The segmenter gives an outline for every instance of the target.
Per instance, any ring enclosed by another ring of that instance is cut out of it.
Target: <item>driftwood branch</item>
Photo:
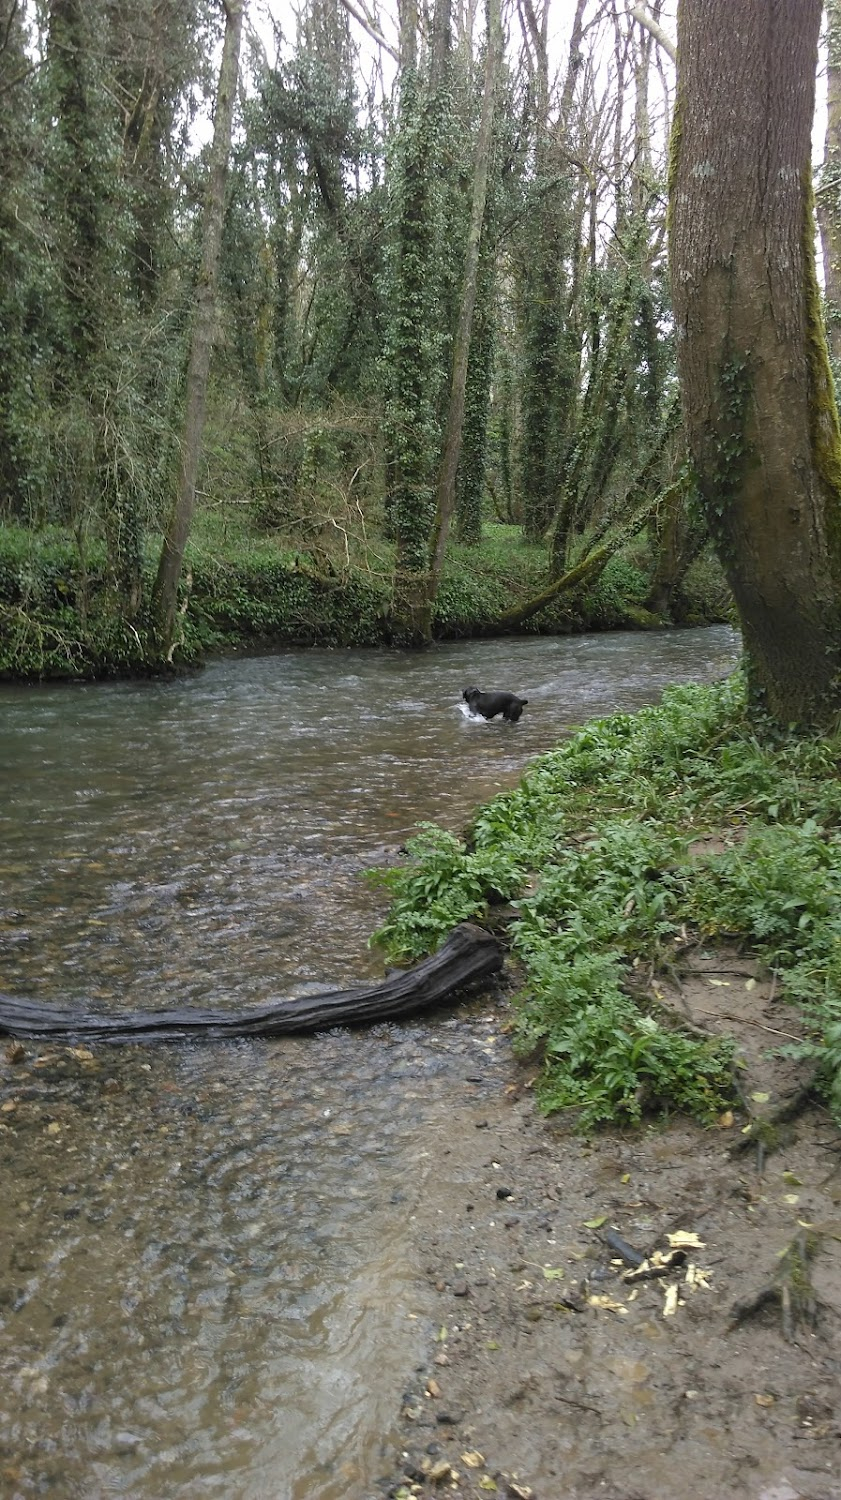
[[[80,1008],[57,1007],[43,1002],[0,995],[0,1032],[16,1037],[63,1037],[112,1042],[167,1040],[174,1041],[299,1034],[339,1026],[351,1026],[386,1020],[399,1020],[449,999],[458,991],[490,976],[502,967],[502,952],[495,938],[474,924],[464,923],[455,928],[438,952],[406,971],[396,971],[380,983],[344,991],[330,991],[270,1002],[252,1009],[230,1013],[196,1008],[103,1015]]]

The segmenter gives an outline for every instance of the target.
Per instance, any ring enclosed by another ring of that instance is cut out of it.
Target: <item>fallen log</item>
[[[382,983],[341,991],[328,991],[269,1002],[248,1010],[229,1013],[200,1008],[103,1014],[0,994],[0,1032],[15,1037],[61,1037],[110,1042],[267,1037],[311,1032],[337,1026],[352,1026],[379,1021],[403,1019],[451,998],[458,991],[497,972],[503,964],[502,952],[496,938],[472,923],[462,923],[454,929],[438,952],[405,971],[394,971]]]

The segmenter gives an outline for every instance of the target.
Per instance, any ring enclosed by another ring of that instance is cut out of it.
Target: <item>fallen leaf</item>
[[[787,1204],[793,1206],[799,1202],[799,1195],[795,1193],[790,1193],[783,1195],[783,1201]]]
[[[631,1176],[630,1172],[627,1172],[622,1175],[620,1179],[621,1183],[626,1184],[631,1180]]]
[[[485,1491],[494,1492],[498,1492],[498,1486],[491,1476],[485,1474],[479,1481],[479,1488]]]
[[[730,982],[724,980],[713,978],[708,978],[708,983],[713,986],[718,987],[730,987]]]
[[[669,1245],[673,1248],[704,1248],[705,1244],[695,1232],[681,1231],[668,1234],[667,1238]]]
[[[454,1477],[453,1471],[451,1465],[445,1460],[440,1460],[431,1466],[428,1472],[429,1479],[436,1483]]]
[[[757,1393],[754,1398],[757,1405],[761,1407],[772,1407],[775,1403],[775,1397],[768,1393]]]
[[[801,1179],[792,1171],[784,1171],[782,1174],[782,1179],[788,1186],[797,1187],[802,1185]]]
[[[561,1267],[556,1268],[549,1266],[544,1266],[543,1271],[544,1278],[548,1280],[559,1280],[564,1278],[565,1274],[565,1270]]]
[[[10,1099],[4,1102],[0,1108],[0,1112],[5,1113],[9,1113],[13,1112],[17,1109],[18,1105],[16,1100]]]
[[[483,1466],[485,1462],[483,1455],[474,1449],[461,1454],[461,1460],[468,1468],[479,1468]]]
[[[603,1226],[607,1219],[606,1214],[583,1222],[585,1227],[592,1229],[597,1229]]]
[[[426,1391],[428,1395],[434,1398],[440,1397],[441,1393],[441,1390],[434,1378],[430,1377],[427,1382],[426,1387]]]
[[[730,1129],[734,1124],[734,1115],[731,1110],[727,1110],[720,1115],[716,1122],[718,1128],[723,1129]]]
[[[61,1127],[58,1122],[52,1121],[47,1127],[47,1133],[51,1135],[56,1135],[60,1133]]]
[[[764,1103],[768,1102],[771,1096],[768,1092],[756,1091],[750,1094],[752,1100],[758,1103]]]
[[[663,1311],[663,1318],[667,1317],[674,1316],[676,1312],[678,1303],[678,1285],[675,1283],[665,1287],[665,1297]]]
[[[756,979],[752,977],[745,981],[745,989],[750,992],[756,987]]]
[[[605,1294],[592,1294],[587,1299],[588,1305],[612,1311],[621,1315],[627,1315],[627,1306],[617,1302],[609,1296]]]

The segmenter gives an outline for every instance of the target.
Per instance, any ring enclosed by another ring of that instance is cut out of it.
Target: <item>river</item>
[[[497,1088],[492,1019],[475,1003],[468,1016],[444,1014],[406,1025],[267,1042],[85,1049],[28,1044],[24,1061],[0,1060],[0,1494],[135,1500],[364,1500],[393,1466],[393,1426],[400,1392],[430,1332],[410,1258],[412,1203],[434,1188],[424,1131],[458,1091]],[[459,829],[472,810],[585,719],[654,702],[668,683],[718,678],[733,666],[739,642],[727,626],[714,629],[444,644],[424,654],[312,650],[221,660],[179,681],[3,688],[0,706],[0,989],[111,1009],[197,1003],[232,1008],[379,976],[383,962],[366,943],[383,912],[383,897],[365,882],[364,869],[387,860],[422,818]],[[463,686],[516,690],[530,701],[519,724],[472,722],[459,707]]]

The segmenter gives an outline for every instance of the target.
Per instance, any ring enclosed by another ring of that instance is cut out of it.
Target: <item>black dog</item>
[[[483,692],[476,686],[464,690],[463,699],[468,705],[471,713],[480,715],[487,719],[491,719],[501,713],[507,722],[516,722],[520,718],[522,710],[529,700],[517,696],[510,692]]]

